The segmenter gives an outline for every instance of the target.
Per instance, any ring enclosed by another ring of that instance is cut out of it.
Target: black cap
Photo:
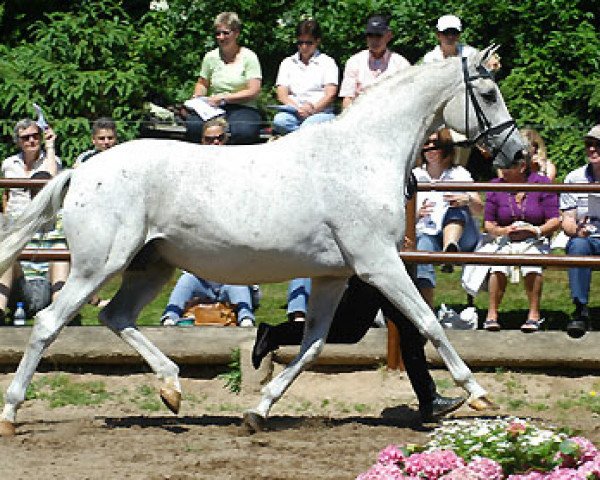
[[[373,15],[367,20],[366,29],[366,34],[373,34],[380,35],[385,33],[390,30],[387,18],[381,15]]]

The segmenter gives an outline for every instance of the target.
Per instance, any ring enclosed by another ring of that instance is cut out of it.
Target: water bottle
[[[13,325],[16,326],[25,326],[26,319],[26,315],[23,302],[18,302],[17,305],[16,309],[13,315]]]

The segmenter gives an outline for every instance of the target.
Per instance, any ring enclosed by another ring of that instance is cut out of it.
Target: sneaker
[[[238,326],[241,327],[247,328],[248,327],[254,327],[254,321],[249,317],[245,317],[239,322]]]
[[[168,315],[163,315],[160,320],[160,324],[163,326],[175,326],[177,323],[177,319],[174,318]]]

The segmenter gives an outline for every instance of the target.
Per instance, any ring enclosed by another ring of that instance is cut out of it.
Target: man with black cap
[[[346,64],[339,94],[342,99],[342,105],[345,110],[357,96],[368,86],[387,76],[410,66],[409,62],[402,56],[389,50],[387,47],[393,36],[388,20],[385,16],[377,14],[370,17],[367,21],[365,32],[368,49],[359,52],[351,57]]]
[[[462,30],[462,22],[456,15],[443,15],[438,20],[436,26],[439,45],[425,55],[423,59],[423,63],[432,63],[436,61],[440,61],[452,56],[467,57],[477,50],[468,45],[459,43],[460,37]]]
[[[560,201],[560,208],[563,214],[562,227],[566,235],[570,237],[566,247],[566,254],[571,255],[600,255],[600,194],[570,192],[561,194]],[[568,272],[571,295],[575,306],[575,310],[571,321],[567,325],[567,332],[571,337],[580,338],[591,328],[588,307],[589,293],[591,281],[591,268],[569,268]],[[593,183],[600,182],[600,123],[591,129],[583,138],[588,163],[569,173],[565,178],[564,183]]]

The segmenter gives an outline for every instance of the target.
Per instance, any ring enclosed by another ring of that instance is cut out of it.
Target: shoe
[[[572,338],[579,338],[583,337],[586,333],[588,329],[588,322],[584,318],[586,317],[579,317],[570,321],[567,325],[567,334]]]
[[[249,317],[245,317],[239,322],[238,326],[241,327],[247,328],[250,327],[254,327],[254,321]]]
[[[497,320],[491,319],[486,319],[483,325],[483,329],[484,329],[491,332],[496,332],[501,330],[501,327]]]
[[[160,320],[161,325],[166,327],[171,326],[175,326],[177,323],[177,319],[174,318],[168,315],[163,315]]]
[[[453,242],[450,242],[443,251],[446,252],[459,252],[460,250],[457,244]],[[454,265],[450,263],[446,263],[441,265],[441,272],[446,273],[453,273],[454,269]]]
[[[460,408],[465,402],[467,398],[461,397],[445,397],[438,394],[435,394],[434,398],[431,404],[424,407],[419,407],[422,423],[433,423],[438,421],[440,417],[442,417]]]
[[[528,319],[521,327],[521,331],[524,333],[530,333],[539,331],[540,325],[543,323],[544,319],[536,320],[532,319]]]
[[[266,323],[260,323],[258,326],[256,337],[251,356],[253,365],[255,369],[258,369],[264,357],[277,347],[271,344],[269,337],[271,326]]]

